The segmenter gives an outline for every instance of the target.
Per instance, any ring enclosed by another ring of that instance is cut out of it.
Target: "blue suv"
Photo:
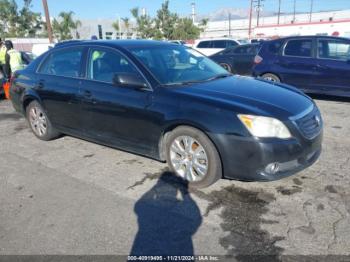
[[[295,86],[308,93],[314,93],[350,97],[350,39],[337,37],[317,36],[298,36],[285,38],[264,42],[258,54],[254,60],[253,76],[261,77],[267,80],[286,83]]]

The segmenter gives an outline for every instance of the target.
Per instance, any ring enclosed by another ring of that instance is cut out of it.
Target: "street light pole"
[[[250,0],[250,4],[249,17],[249,21],[248,36],[250,40],[251,38],[252,24],[252,20],[253,4],[253,0]]]
[[[312,19],[313,5],[313,0],[311,0],[310,13],[310,20],[309,20],[311,23]]]
[[[296,14],[296,0],[294,0],[293,11],[293,24],[295,22]]]
[[[278,16],[278,20],[277,23],[279,26],[280,22],[281,8],[281,0],[279,0]]]
[[[49,12],[47,1],[48,0],[42,0],[43,7],[44,9],[46,22],[48,35],[49,41],[51,43],[53,43],[53,36],[51,24]]]

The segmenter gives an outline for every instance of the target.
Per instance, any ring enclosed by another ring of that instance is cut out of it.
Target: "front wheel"
[[[265,80],[273,82],[279,83],[281,82],[279,77],[271,73],[267,73],[263,75],[262,74],[262,78]]]
[[[215,182],[222,177],[222,166],[220,157],[214,145],[208,137],[203,132],[191,127],[182,126],[174,129],[168,137],[166,142],[167,158],[168,165],[175,174],[185,180],[191,188],[202,188],[207,187]]]
[[[222,67],[226,70],[231,73],[233,73],[232,70],[232,69],[231,65],[230,65],[226,63],[220,63],[221,67]]]

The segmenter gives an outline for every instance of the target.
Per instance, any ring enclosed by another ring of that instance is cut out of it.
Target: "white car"
[[[234,39],[228,38],[214,38],[210,39],[197,39],[192,47],[207,56],[209,56],[219,52],[229,47],[233,47],[241,44],[240,43],[240,42]]]

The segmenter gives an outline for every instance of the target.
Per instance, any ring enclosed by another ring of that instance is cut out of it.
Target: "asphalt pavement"
[[[202,255],[231,255],[238,261],[243,261],[246,255],[270,255],[277,259],[287,255],[350,255],[350,101],[318,99],[317,103],[323,115],[325,126],[323,152],[318,162],[308,169],[296,175],[279,181],[259,183],[254,182],[248,183],[226,180],[222,180],[207,189],[189,190],[168,172],[166,164],[68,136],[45,143],[35,138],[23,117],[15,113],[9,101],[0,100],[0,255],[42,255],[46,254],[65,255],[113,255],[145,254]]]

